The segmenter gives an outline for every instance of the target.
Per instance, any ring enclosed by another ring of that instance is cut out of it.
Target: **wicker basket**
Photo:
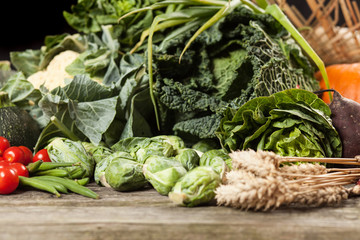
[[[321,58],[326,65],[341,63],[345,63],[360,62],[360,0],[301,0],[302,4],[306,5],[311,11],[309,15],[305,17],[294,5],[292,5],[285,0],[274,0],[281,8],[295,26],[299,29],[302,34]]]

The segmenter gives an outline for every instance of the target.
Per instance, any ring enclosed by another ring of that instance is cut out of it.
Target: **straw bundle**
[[[285,0],[273,0],[273,2],[277,3],[280,7],[309,43],[321,58],[326,65],[341,63],[345,63],[360,62],[360,15],[359,0],[306,0],[301,2],[311,10],[310,16],[306,16],[302,13],[294,6],[289,3]]]

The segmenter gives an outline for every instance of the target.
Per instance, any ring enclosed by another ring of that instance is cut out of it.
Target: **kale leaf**
[[[181,53],[185,42],[190,38],[196,29],[181,34],[174,38],[169,40],[154,48],[154,70],[156,78],[155,90],[159,106],[163,129],[176,132],[177,134],[200,138],[214,138],[216,128],[226,107],[238,108],[251,99],[260,96],[267,96],[286,89],[299,88],[312,91],[317,89],[318,85],[313,76],[314,69],[311,63],[302,53],[299,46],[295,43],[286,30],[273,18],[269,15],[263,14],[257,14],[245,7],[239,6],[236,10],[197,37],[193,43],[183,56],[181,63],[177,62]]]

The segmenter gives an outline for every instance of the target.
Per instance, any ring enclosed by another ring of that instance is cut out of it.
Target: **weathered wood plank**
[[[97,239],[223,239],[318,239],[359,239],[360,213],[360,198],[346,200],[341,206],[321,208],[283,208],[270,212],[246,212],[225,207],[210,206],[187,208],[175,206],[166,196],[162,196],[152,189],[148,190],[125,193],[117,192],[107,188],[100,188],[92,183],[91,188],[100,194],[102,198],[98,200],[89,199],[75,194],[64,195],[60,198],[54,197],[50,194],[36,191],[27,191],[0,197],[0,239],[84,239],[88,240]]]

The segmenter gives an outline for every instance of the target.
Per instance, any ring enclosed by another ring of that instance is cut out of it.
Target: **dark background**
[[[6,6],[1,6],[0,23],[1,21],[0,33],[0,60],[9,60],[9,52],[14,51],[23,51],[27,49],[39,49],[43,44],[45,36],[50,35],[62,34],[66,32],[73,33],[74,31],[66,22],[63,16],[63,11],[65,10],[70,11],[71,5],[76,4],[77,0],[61,0],[57,1],[53,0],[17,1],[11,0],[6,2]]]
[[[43,45],[45,36],[50,35],[55,35],[65,33],[75,33],[75,31],[68,25],[63,16],[63,10],[70,11],[72,5],[76,4],[78,0],[64,0],[54,1],[56,0],[15,1],[11,0],[6,2],[6,7],[2,7],[2,12],[0,15],[1,28],[0,41],[0,60],[9,60],[9,53],[12,51],[23,51],[27,49],[38,49]],[[296,5],[298,9],[302,9],[303,13],[307,14],[310,10],[305,7],[308,5],[298,0],[288,0],[288,3]],[[7,8],[9,12],[5,13]]]

